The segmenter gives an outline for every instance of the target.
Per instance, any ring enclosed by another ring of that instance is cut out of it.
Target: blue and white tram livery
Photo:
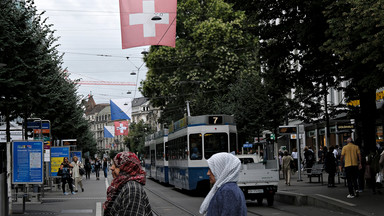
[[[214,154],[220,152],[237,152],[237,132],[234,117],[226,115],[204,115],[202,116],[188,116],[172,124],[169,129],[168,140],[168,146],[169,184],[173,185],[177,188],[189,190],[209,190],[209,177],[207,176],[208,166],[207,160]]]
[[[163,183],[168,183],[168,165],[167,148],[168,148],[166,144],[168,139],[168,129],[164,129],[155,133],[154,137],[155,147],[155,153],[156,155],[155,160],[156,174],[155,179]]]

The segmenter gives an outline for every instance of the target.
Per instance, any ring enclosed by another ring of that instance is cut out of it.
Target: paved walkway
[[[310,184],[307,175],[302,175],[302,181],[298,181],[298,174],[292,175],[291,186],[285,185],[285,180],[280,180],[278,191],[276,195],[276,201],[288,203],[296,205],[309,205],[322,208],[327,208],[332,210],[345,212],[356,215],[383,215],[383,210],[382,206],[384,203],[384,195],[377,194],[373,195],[371,189],[367,188],[362,192],[358,198],[350,199],[347,198],[348,190],[343,180],[334,188],[327,188],[327,174],[324,172],[324,184],[317,183],[317,178],[313,178]],[[101,215],[101,205],[106,199],[106,181],[102,175],[97,182],[95,175],[91,175],[91,180],[83,180],[85,192],[79,192],[75,195],[64,196],[62,191],[46,191],[43,199],[43,203],[37,204],[27,203],[25,211],[25,215],[81,215],[79,216]],[[14,215],[19,215],[22,211],[22,204],[13,204]],[[109,172],[108,182],[111,182],[111,175]]]
[[[100,180],[96,180],[95,176],[93,173],[90,180],[83,179],[83,183],[85,191],[83,192],[80,191],[74,195],[64,195],[62,191],[45,191],[44,198],[42,198],[43,202],[41,203],[27,203],[25,207],[25,215],[74,215],[87,216],[102,215],[100,210],[101,210],[102,203],[106,200],[106,181],[101,171],[100,173]],[[13,215],[20,215],[22,212],[22,204],[13,204]],[[111,174],[109,171],[108,182],[111,182]]]
[[[323,174],[324,184],[318,183],[318,178],[312,178],[312,183],[309,183],[309,179],[306,175],[302,174],[302,181],[298,181],[298,173],[292,176],[291,182],[291,186],[286,185],[284,180],[280,180],[279,185],[278,192],[276,196],[276,200],[297,205],[310,205],[323,208],[328,208],[337,211],[342,211],[359,215],[383,215],[384,194],[377,194],[373,195],[371,188],[366,188],[359,196],[352,199],[347,199],[348,189],[345,185],[343,179],[340,179],[340,183],[338,183],[337,177],[335,177],[336,187],[330,189],[327,185],[328,174],[324,172]]]

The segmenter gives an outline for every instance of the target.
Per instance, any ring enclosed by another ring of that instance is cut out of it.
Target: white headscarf
[[[229,182],[237,182],[239,178],[239,174],[241,166],[240,160],[235,156],[229,153],[215,153],[211,158],[206,161],[208,161],[208,165],[211,171],[214,176],[216,181],[215,183],[201,205],[199,212],[202,214],[206,213],[212,198],[215,194],[218,189],[223,185]]]

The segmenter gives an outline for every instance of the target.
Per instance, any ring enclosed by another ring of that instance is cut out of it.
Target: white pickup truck
[[[277,160],[264,160],[257,155],[236,155],[241,161],[242,165],[239,178],[238,185],[244,193],[246,199],[257,200],[258,205],[262,205],[263,198],[266,198],[268,206],[272,206],[274,201],[274,195],[277,191],[279,179],[279,169]]]

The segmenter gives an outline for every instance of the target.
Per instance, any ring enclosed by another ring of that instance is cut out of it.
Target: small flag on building
[[[104,137],[107,138],[113,138],[115,135],[115,130],[114,126],[104,126]]]
[[[176,33],[176,24],[177,0],[120,0],[120,16],[121,24],[122,46],[123,49],[147,45],[161,45],[175,47]]]
[[[115,126],[115,133],[116,137],[118,135],[122,135],[127,136],[128,134],[128,121],[121,121],[117,122],[114,122]]]

